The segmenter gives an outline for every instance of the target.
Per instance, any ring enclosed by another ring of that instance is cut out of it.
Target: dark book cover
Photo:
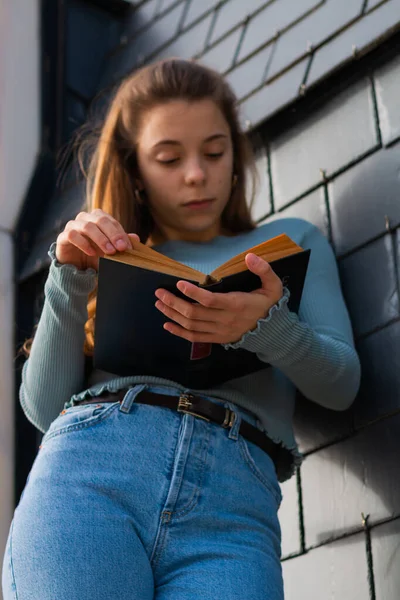
[[[176,288],[176,283],[183,278],[169,275],[100,257],[99,262],[98,288],[95,329],[94,367],[121,376],[148,375],[162,377],[194,389],[205,389],[268,367],[266,363],[258,359],[255,353],[240,349],[225,349],[221,344],[194,344],[170,333],[162,327],[169,319],[155,307],[156,298],[155,291],[159,288],[167,289],[179,297],[191,301]],[[298,312],[311,250],[304,251],[270,262],[272,268],[290,291],[289,310]],[[222,293],[234,291],[250,292],[260,287],[260,278],[247,270],[226,277],[206,288],[212,291]],[[198,286],[198,282],[186,279]]]

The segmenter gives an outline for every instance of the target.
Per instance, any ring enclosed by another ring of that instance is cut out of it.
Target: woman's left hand
[[[158,289],[155,294],[158,299],[155,305],[165,316],[171,319],[174,323],[168,322],[164,324],[164,328],[171,333],[192,342],[228,344],[237,342],[247,332],[255,328],[258,320],[267,316],[269,309],[280,300],[283,294],[283,287],[281,279],[275,274],[269,263],[249,252],[245,258],[248,269],[260,277],[262,287],[250,293],[240,292],[218,293],[204,289],[186,281],[179,281],[176,288],[199,304],[194,304],[178,297],[164,289]]]

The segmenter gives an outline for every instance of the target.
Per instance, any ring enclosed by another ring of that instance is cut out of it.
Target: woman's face
[[[152,215],[156,224],[156,231],[152,239],[153,244],[168,239],[175,239],[191,241],[207,241],[221,233],[220,222],[222,213],[229,199],[231,193],[233,162],[233,150],[229,126],[220,110],[212,100],[208,99],[194,102],[175,100],[157,106],[144,113],[137,141],[137,155],[141,184],[145,189]]]

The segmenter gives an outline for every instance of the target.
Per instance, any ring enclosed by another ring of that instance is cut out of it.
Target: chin
[[[196,233],[200,234],[202,233],[207,234],[210,230],[215,228],[216,227],[216,223],[217,222],[214,221],[204,224],[193,225],[182,227],[182,231],[186,231],[189,233]]]
[[[216,215],[195,215],[190,219],[185,220],[181,227],[190,231],[196,231],[198,232],[205,231],[218,225],[221,221],[221,213]]]

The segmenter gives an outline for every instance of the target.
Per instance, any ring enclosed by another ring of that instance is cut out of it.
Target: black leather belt
[[[231,427],[234,423],[235,419],[235,413],[230,409],[214,403],[202,397],[186,393],[179,396],[172,396],[151,392],[143,389],[136,397],[135,402],[169,408],[179,412],[189,414],[207,421],[216,423],[225,428]],[[242,418],[239,430],[239,434],[248,440],[255,444],[268,453],[276,467],[280,445],[276,444],[261,431]],[[74,405],[97,403],[122,401],[129,389],[124,389],[116,393],[108,393],[92,398],[85,399],[78,401],[74,401]]]

